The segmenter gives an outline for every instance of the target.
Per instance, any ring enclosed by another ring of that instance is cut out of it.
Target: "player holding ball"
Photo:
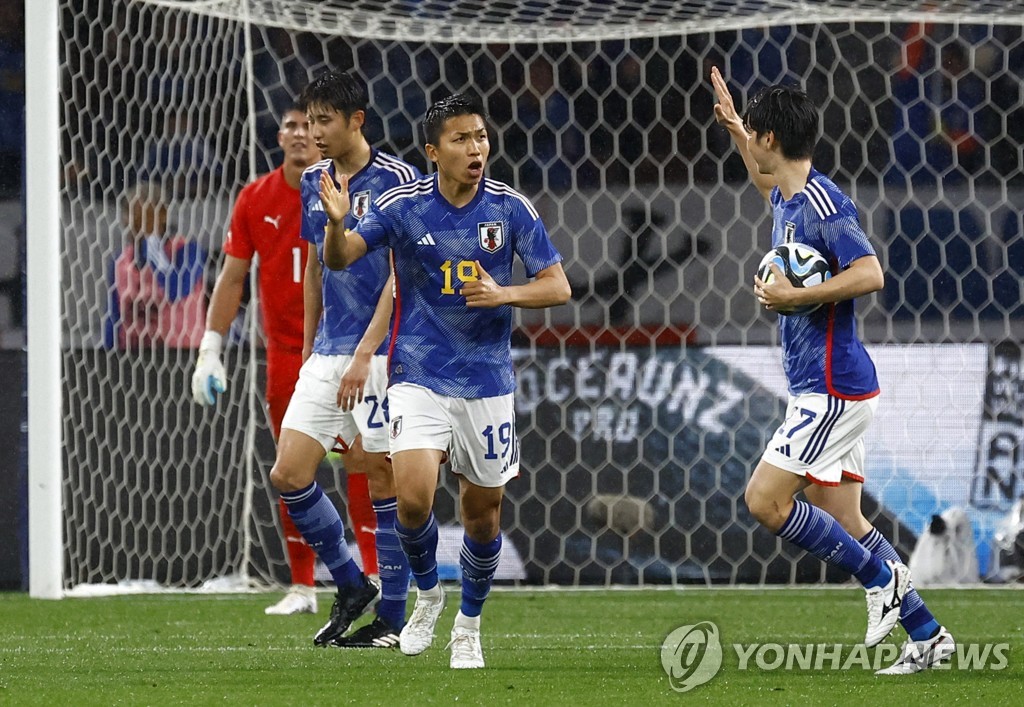
[[[893,547],[861,513],[861,494],[865,471],[865,434],[876,410],[880,391],[873,362],[857,334],[853,299],[882,289],[885,279],[875,251],[861,226],[855,204],[827,177],[813,168],[811,159],[819,128],[818,109],[803,90],[779,84],[765,88],[750,100],[741,119],[718,67],[714,67],[710,78],[718,100],[714,110],[718,123],[728,129],[754,183],[773,210],[772,245],[803,244],[816,250],[832,265],[832,276],[811,287],[795,287],[776,263],[770,266],[774,275],[769,282],[755,276],[754,295],[765,309],[795,313],[778,317],[790,397],[785,421],[770,441],[747,486],[744,498],[754,518],[769,530],[824,561],[850,573],[866,588],[868,624],[864,642],[870,648],[885,639],[899,620],[909,635],[900,660],[881,674],[910,674],[937,665],[950,657],[956,646],[950,633],[937,622],[911,584],[909,571]],[[806,501],[793,499],[802,490]]]

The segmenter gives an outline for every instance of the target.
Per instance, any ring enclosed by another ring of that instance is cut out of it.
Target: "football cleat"
[[[355,630],[352,634],[335,639],[330,645],[340,648],[395,648],[399,643],[399,633],[378,616],[373,622]]]
[[[942,663],[950,659],[956,649],[955,640],[945,627],[941,627],[936,635],[923,641],[916,641],[908,640],[903,646],[900,659],[890,667],[876,671],[875,675],[904,675],[917,673]]]
[[[866,597],[868,617],[868,624],[864,642],[867,647],[874,647],[888,636],[898,621],[903,598],[910,586],[910,572],[908,566],[887,559],[886,563],[892,575],[887,585],[866,589]]]
[[[363,585],[350,588],[339,589],[332,607],[329,621],[318,631],[313,640],[315,645],[321,647],[329,645],[335,640],[342,637],[354,621],[364,614],[372,610],[372,603],[381,595],[379,586],[363,576]]]
[[[470,669],[481,668],[485,667],[480,638],[480,629],[457,625],[451,631],[451,639],[447,647],[451,649],[450,668],[455,669]]]
[[[436,624],[446,605],[446,597],[443,589],[438,583],[432,590],[418,590],[417,597],[412,615],[400,635],[400,648],[402,653],[408,655],[416,655],[426,650],[432,643]]]
[[[276,603],[264,609],[266,615],[291,615],[305,613],[317,613],[317,599],[314,587],[303,585],[293,585],[282,599]]]

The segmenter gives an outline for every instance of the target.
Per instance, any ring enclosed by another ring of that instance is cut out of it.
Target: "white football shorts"
[[[350,355],[325,355],[313,353],[303,365],[292,396],[282,422],[282,428],[297,430],[317,440],[328,452],[337,446],[339,438],[343,447],[351,446],[356,436],[361,434],[364,451],[372,453],[385,453],[389,451],[388,438],[387,359],[385,355],[372,356],[370,372],[363,394],[363,401],[350,412],[344,412],[337,404],[337,394],[341,379],[352,359]]]
[[[826,394],[804,393],[789,399],[785,421],[774,434],[762,456],[765,462],[806,478],[813,483],[826,486],[838,486],[843,476],[863,483],[865,470],[865,453],[864,436],[873,418],[878,402],[878,396],[864,400],[846,400]]]
[[[400,383],[391,387],[388,393],[390,409],[390,454],[416,449],[430,449],[447,451],[452,470],[477,486],[492,488],[501,487],[519,474],[519,442],[516,430],[513,394],[475,399],[448,397],[414,384]]]

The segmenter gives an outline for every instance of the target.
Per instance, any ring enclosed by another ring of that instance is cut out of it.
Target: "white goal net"
[[[508,489],[502,524],[520,563],[508,576],[532,584],[649,584],[803,582],[840,579],[756,526],[742,500],[745,481],[785,409],[774,318],[760,311],[749,292],[754,270],[769,241],[770,216],[714,115],[709,67],[720,66],[740,105],[760,87],[777,82],[801,83],[822,108],[823,134],[814,163],[851,193],[886,268],[887,287],[859,304],[862,328],[878,366],[885,396],[871,436],[865,506],[879,528],[906,552],[934,514],[955,506],[970,510],[984,572],[997,519],[1024,490],[1024,404],[1019,343],[1024,335],[1024,165],[1024,10],[1019,2],[882,0],[654,2],[599,0],[491,2],[425,0],[62,0],[61,9],[64,450],[65,586],[143,582],[186,588],[232,574],[275,585],[288,577],[268,475],[274,451],[262,410],[262,349],[251,301],[227,354],[230,392],[214,411],[192,404],[188,384],[195,355],[186,337],[125,347],[116,334],[117,261],[128,241],[125,204],[140,184],[159,183],[173,233],[198,245],[205,271],[197,288],[212,286],[233,199],[244,184],[277,164],[277,116],[312,76],[328,68],[351,69],[366,78],[371,98],[369,141],[427,170],[418,124],[428,104],[454,91],[473,90],[486,100],[495,139],[489,173],[533,198],[565,260],[575,299],[565,308],[516,314],[522,474]],[[436,509],[443,526],[457,525],[456,484],[445,474]],[[344,507],[343,487],[326,464],[321,479]]]

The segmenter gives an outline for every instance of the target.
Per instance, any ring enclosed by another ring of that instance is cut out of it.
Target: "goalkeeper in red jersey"
[[[269,419],[276,440],[303,361],[303,277],[306,269],[307,243],[300,237],[301,211],[299,185],[302,172],[321,157],[310,136],[307,115],[294,105],[283,113],[277,137],[285,158],[279,167],[246,186],[238,196],[224,246],[225,258],[207,310],[206,325],[192,382],[193,398],[202,405],[213,405],[226,388],[226,374],[221,357],[223,339],[237,313],[253,255],[258,254],[260,301],[267,344],[267,374],[266,397]],[[284,503],[278,502],[293,585],[285,597],[265,610],[267,614],[286,615],[318,611],[314,583],[315,554],[295,527]],[[349,510],[366,573],[376,574],[375,517],[369,498],[365,473],[348,473]],[[361,448],[357,443],[346,457],[346,468],[361,469]]]

